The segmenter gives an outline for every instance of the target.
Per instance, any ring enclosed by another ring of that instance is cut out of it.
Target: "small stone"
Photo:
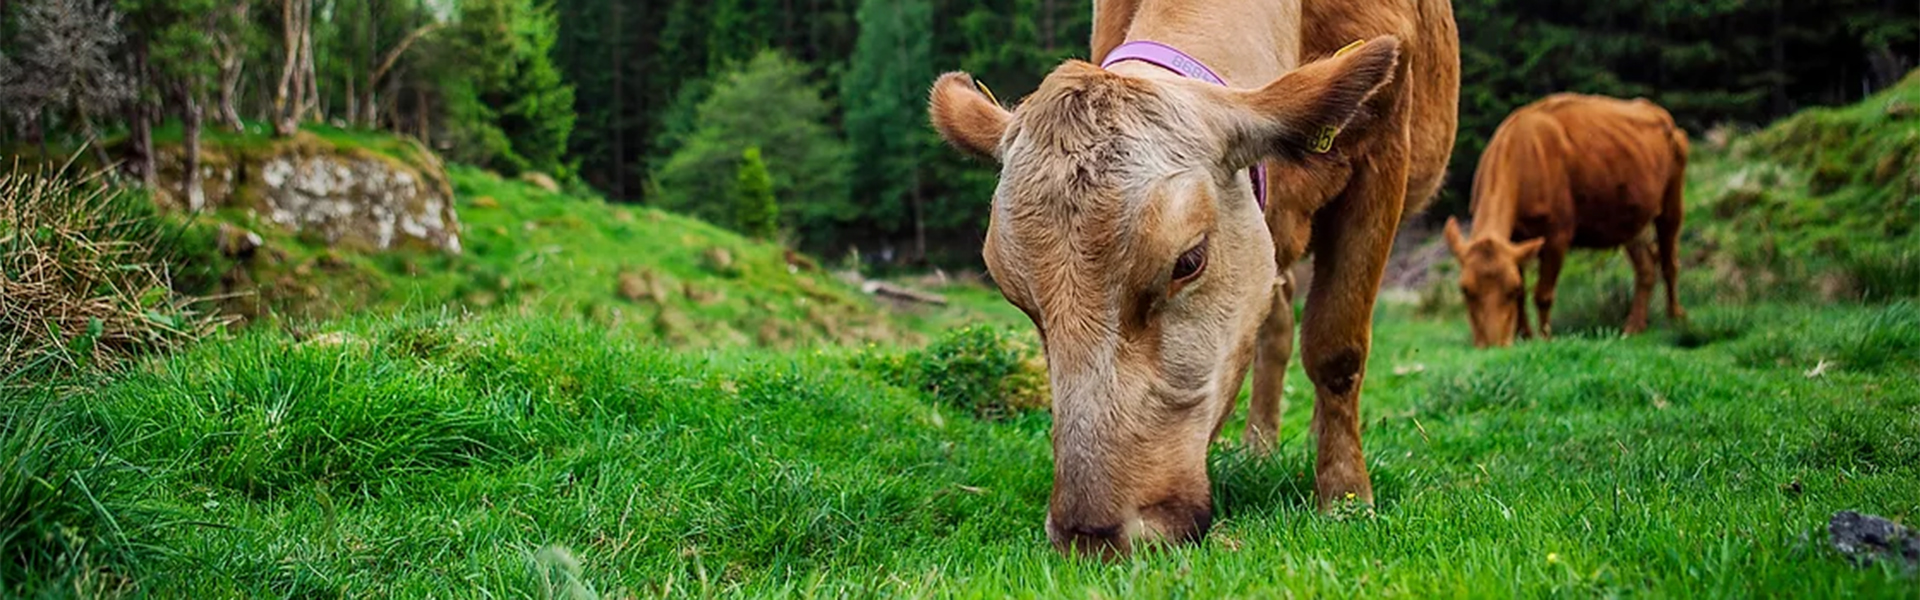
[[[1892,560],[1911,568],[1920,567],[1920,535],[1910,528],[1875,515],[1865,515],[1847,509],[1834,514],[1829,523],[1829,529],[1832,547],[1851,558],[1858,564],[1870,564],[1879,560]]]
[[[227,223],[220,223],[217,238],[217,244],[223,256],[244,260],[252,257],[256,251],[264,245],[264,241],[258,234]]]
[[[523,182],[541,189],[549,193],[556,193],[560,192],[560,187],[556,181],[550,176],[543,173],[535,172],[530,171],[522,174],[520,178]]]
[[[720,247],[709,248],[705,253],[705,257],[708,267],[716,272],[725,273],[729,273],[733,270],[734,264],[734,260],[731,253],[727,249]]]
[[[476,208],[483,209],[495,209],[499,208],[499,204],[497,200],[489,196],[482,196],[472,200],[471,205]]]

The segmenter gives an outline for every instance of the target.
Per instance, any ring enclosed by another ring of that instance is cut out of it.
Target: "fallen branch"
[[[875,295],[905,301],[943,306],[947,306],[947,299],[943,296],[937,294],[915,290],[876,280],[865,282],[862,286],[862,291],[870,295]]]

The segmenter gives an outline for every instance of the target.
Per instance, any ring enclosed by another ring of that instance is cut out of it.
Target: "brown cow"
[[[1316,265],[1302,332],[1305,369],[1317,392],[1311,429],[1318,443],[1314,485],[1323,511],[1339,501],[1373,502],[1372,489],[1360,442],[1359,400],[1371,339],[1371,315],[1389,249],[1403,216],[1419,210],[1440,186],[1455,131],[1459,69],[1457,35],[1447,0],[1104,0],[1095,3],[1092,63],[1069,60],[1011,113],[980,92],[965,73],[948,73],[932,88],[931,119],[949,143],[1002,164],[983,255],[1001,292],[1032,319],[1044,341],[1053,398],[1054,485],[1046,531],[1057,548],[1112,556],[1153,540],[1198,540],[1212,519],[1206,452],[1232,410],[1250,363],[1256,363],[1246,440],[1256,451],[1271,448],[1278,425],[1284,371],[1293,349],[1292,285],[1281,272],[1312,248]],[[1186,60],[1095,65],[1145,45],[1177,50]],[[1261,208],[1247,168],[1263,161],[1268,202]],[[1227,86],[1189,78],[1203,69]]]
[[[1472,237],[1464,238],[1455,219],[1446,223],[1445,238],[1462,266],[1461,285],[1467,304],[1476,347],[1511,345],[1517,327],[1520,336],[1532,336],[1522,298],[1526,290],[1520,265],[1536,255],[1541,259],[1535,297],[1542,337],[1551,337],[1550,316],[1559,275],[1567,251],[1574,247],[1603,249],[1624,246],[1636,273],[1635,297],[1624,329],[1629,335],[1644,330],[1656,275],[1654,243],[1642,236],[1651,223],[1657,232],[1658,259],[1665,278],[1669,316],[1677,320],[1685,317],[1676,295],[1677,264],[1676,245],[1683,218],[1682,193],[1689,146],[1686,136],[1665,110],[1643,99],[1628,101],[1596,96],[1559,93],[1517,110],[1501,124],[1483,155],[1474,181]]]

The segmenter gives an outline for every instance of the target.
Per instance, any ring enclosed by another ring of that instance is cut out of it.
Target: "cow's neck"
[[[1517,207],[1513,201],[1511,194],[1487,193],[1476,199],[1473,213],[1472,230],[1470,236],[1473,241],[1489,238],[1505,241],[1511,241],[1516,219]]]
[[[1205,64],[1235,88],[1258,88],[1297,67],[1300,53],[1300,0],[1218,0],[1207,2],[1188,0],[1146,0],[1141,3],[1127,32],[1126,41],[1154,41],[1174,47]],[[1179,76],[1140,61],[1115,64],[1112,70],[1128,75],[1146,77]]]

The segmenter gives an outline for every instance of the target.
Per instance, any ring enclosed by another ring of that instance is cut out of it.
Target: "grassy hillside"
[[[789,253],[777,245],[754,242],[700,221],[648,208],[611,205],[596,197],[551,191],[470,168],[454,166],[448,172],[461,222],[463,253],[453,256],[408,248],[373,254],[329,247],[324,241],[289,232],[248,211],[224,208],[199,219],[209,227],[224,224],[262,235],[266,247],[231,272],[222,291],[241,292],[221,302],[228,311],[259,319],[299,325],[367,312],[432,309],[582,317],[611,330],[680,346],[715,347],[752,345],[782,347],[798,344],[919,341],[925,332],[984,317],[1005,318],[1014,313],[976,287],[956,286],[950,308],[892,307],[877,303],[830,274],[816,259]],[[408,146],[381,135],[312,127],[302,139],[409,161]],[[214,152],[263,151],[259,134],[219,134],[209,139]]]
[[[1714,283],[1734,293],[1765,297],[1813,293],[1829,298],[1881,299],[1920,296],[1920,70],[1899,84],[1851,107],[1811,109],[1759,131],[1747,133],[1720,131],[1696,142],[1688,189],[1687,252],[1714,272]]]
[[[1835,510],[1856,509],[1910,522],[1920,515],[1920,362],[1920,305],[1873,308],[1703,307],[1696,315],[1710,336],[1568,339],[1498,352],[1471,352],[1461,323],[1418,319],[1391,307],[1382,313],[1368,387],[1367,446],[1381,501],[1377,517],[1324,518],[1313,513],[1305,432],[1310,394],[1295,366],[1279,458],[1257,461],[1224,444],[1212,459],[1221,518],[1204,546],[1146,555],[1112,566],[1062,559],[1048,548],[1041,529],[1050,473],[1045,413],[990,421],[916,390],[894,386],[893,368],[968,364],[943,357],[872,351],[676,353],[597,326],[542,317],[372,319],[341,325],[342,335],[302,342],[265,329],[202,347],[59,400],[45,390],[7,401],[5,439],[15,471],[35,478],[0,488],[0,525],[24,557],[4,578],[15,592],[52,586],[181,597],[404,596],[648,597],[673,595],[1246,596],[1334,596],[1745,595],[1909,597],[1912,581],[1896,567],[1856,567],[1824,547],[1824,522]]]

